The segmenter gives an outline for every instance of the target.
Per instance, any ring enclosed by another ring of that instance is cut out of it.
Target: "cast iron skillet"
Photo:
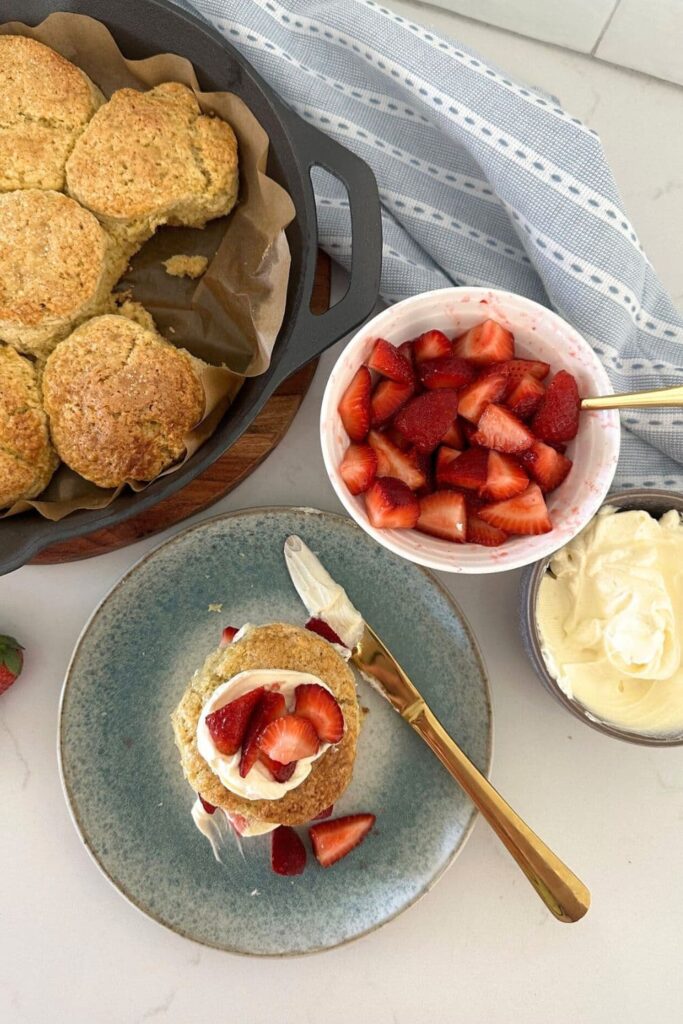
[[[89,15],[106,24],[126,57],[136,59],[167,51],[183,55],[193,63],[202,90],[232,91],[244,100],[271,138],[268,173],[290,193],[296,208],[296,218],[287,231],[292,261],[285,317],[267,374],[247,380],[215,433],[180,470],[153,483],[142,492],[123,492],[107,509],[78,511],[54,524],[31,512],[0,521],[0,575],[19,567],[47,545],[114,525],[148,508],[177,491],[202,472],[241,436],[279,384],[289,375],[321,353],[366,318],[372,310],[378,295],[382,245],[379,197],[373,173],[359,158],[309,125],[289,110],[239,53],[205,22],[165,0],[4,0],[0,9],[3,21],[20,21],[34,26],[56,10]],[[348,190],[353,238],[353,259],[348,291],[336,306],[317,317],[309,309],[317,252],[316,212],[309,171],[315,166],[323,167],[342,181]]]

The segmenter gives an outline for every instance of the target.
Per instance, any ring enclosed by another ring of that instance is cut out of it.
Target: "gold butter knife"
[[[312,617],[323,619],[352,652],[351,658],[362,674],[420,736],[466,793],[507,848],[552,914],[561,922],[575,922],[584,916],[590,905],[590,892],[582,882],[524,822],[469,759],[443,727],[426,703],[415,686],[377,635],[354,607],[342,587],[333,580],[317,558],[299,537],[289,537],[285,544],[285,560],[294,585]]]

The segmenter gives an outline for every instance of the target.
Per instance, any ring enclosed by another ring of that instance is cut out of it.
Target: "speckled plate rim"
[[[111,597],[127,579],[162,549],[177,542],[182,537],[203,528],[209,523],[269,513],[310,513],[350,525],[362,532],[361,528],[349,516],[305,506],[256,506],[207,517],[187,528],[179,531],[144,554],[117,579],[93,610],[82,628],[70,657],[60,695],[58,711],[57,754],[60,783],[70,819],[90,858],[113,889],[141,915],[182,938],[204,947],[211,948],[233,955],[258,959],[292,959],[330,952],[357,941],[383,927],[414,906],[429,893],[455,861],[471,835],[480,812],[472,804],[467,822],[450,856],[418,893],[397,910],[374,925],[333,945],[316,947],[305,951],[275,953],[254,953],[200,939],[181,928],[170,924],[138,903],[133,895],[112,877],[94,849],[82,825],[66,779],[63,760],[63,721],[65,700],[74,664],[81,647],[92,625]],[[490,682],[484,659],[477,638],[459,604],[436,576],[426,567],[415,564],[414,568],[439,590],[460,620],[481,673],[488,724],[485,776],[490,777],[493,760],[494,730]]]

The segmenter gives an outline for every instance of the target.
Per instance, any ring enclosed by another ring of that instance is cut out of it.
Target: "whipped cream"
[[[248,838],[270,833],[280,826],[241,816],[234,816],[218,806],[212,814],[205,809],[198,797],[192,807],[191,812],[194,823],[197,828],[209,841],[216,861],[223,863],[222,857],[227,846],[234,843],[236,831],[241,838]]]
[[[300,597],[311,617],[321,619],[328,624],[350,651],[358,644],[363,634],[364,622],[363,618],[351,602],[343,588],[333,580],[319,560],[298,536],[289,536],[284,545],[285,560],[292,581]]]
[[[610,506],[604,507],[587,528],[550,560],[552,575],[546,574],[539,587],[537,617],[543,656],[549,670],[567,696],[580,702],[593,717],[637,732],[665,735],[683,732],[683,522],[678,512],[671,509],[658,521],[642,510],[618,512]]]
[[[316,684],[332,692],[321,679],[309,673],[276,669],[257,669],[239,673],[218,687],[209,698],[203,708],[197,725],[196,738],[198,751],[226,788],[237,795],[249,800],[278,800],[291,790],[297,788],[309,775],[313,764],[329,747],[330,743],[321,743],[316,754],[299,760],[290,779],[281,783],[274,780],[266,767],[257,761],[244,779],[239,775],[241,750],[233,755],[223,755],[216,747],[206,723],[206,717],[226,704],[261,686],[278,691],[284,696],[288,711],[293,711],[295,688],[302,684]]]

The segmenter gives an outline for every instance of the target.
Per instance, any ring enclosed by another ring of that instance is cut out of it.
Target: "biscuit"
[[[193,789],[213,805],[265,822],[295,825],[310,821],[317,813],[335,802],[351,781],[360,721],[354,677],[349,667],[329,643],[307,630],[287,624],[274,624],[250,628],[241,640],[210,654],[201,669],[195,673],[171,718],[185,776]],[[226,789],[198,752],[196,744],[196,729],[204,703],[218,686],[241,671],[265,668],[291,670],[311,673],[319,677],[333,692],[340,705],[345,723],[345,733],[339,744],[332,746],[315,762],[309,775],[297,788],[288,791],[280,800],[247,800]]]
[[[227,214],[235,204],[238,188],[237,143],[231,127],[218,117],[203,115],[192,91],[180,83],[169,82],[142,93],[128,88],[115,92],[107,103],[100,108],[76,143],[67,163],[66,175],[68,193],[93,212],[122,244],[140,245],[162,224],[202,227],[208,220]]]
[[[30,499],[39,495],[47,485],[58,464],[57,456],[50,442],[46,416],[42,407],[36,370],[33,363],[6,346],[0,346],[0,507],[7,507],[22,499]]]
[[[150,481],[185,453],[185,437],[200,420],[204,411],[204,391],[190,354],[171,345],[158,334],[123,316],[107,315],[89,320],[59,344],[46,362],[43,378],[44,403],[55,448],[64,462],[79,475],[104,488],[117,487],[127,481]]]
[[[0,192],[28,188],[62,190],[65,184],[65,164],[76,140],[105,97],[80,69],[44,44],[28,37],[12,35],[0,35]]]
[[[58,192],[29,189],[0,194],[0,339],[21,351],[44,359],[58,340],[66,336],[79,321],[108,309],[111,303],[111,289],[121,270],[121,259],[113,243],[95,217],[70,198]]]

